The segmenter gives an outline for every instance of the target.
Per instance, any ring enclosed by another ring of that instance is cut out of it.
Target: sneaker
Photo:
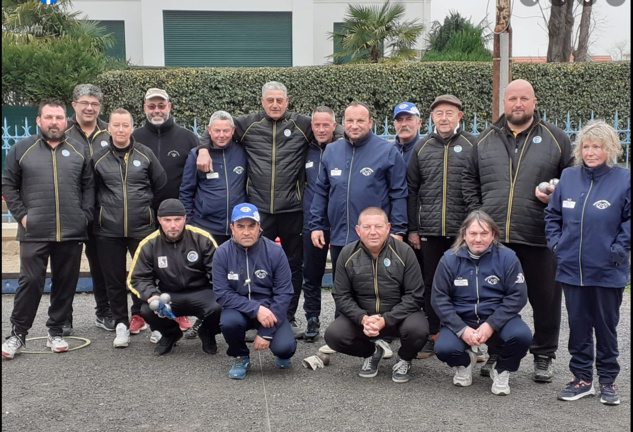
[[[72,318],[68,318],[62,325],[62,336],[71,336],[74,332],[72,324]]]
[[[143,330],[147,329],[148,327],[146,323],[143,318],[139,315],[132,315],[131,319],[129,323],[129,333],[134,334],[138,334]]]
[[[95,321],[95,326],[99,328],[103,329],[107,331],[115,331],[115,326],[116,328],[115,321],[110,317],[102,317],[96,316]]]
[[[151,335],[150,336],[150,342],[154,344],[158,344],[162,337],[162,336],[161,332],[156,330],[157,331],[152,331]]]
[[[332,354],[337,352],[334,350],[326,344],[322,346],[321,346],[318,351],[321,353],[326,354]]]
[[[276,364],[277,368],[282,369],[289,369],[291,366],[291,358],[287,359],[282,359],[278,357],[276,359]]]
[[[411,368],[411,361],[405,361],[407,360],[400,359],[393,367],[392,380],[397,383],[405,383],[409,381],[411,376],[407,375]]]
[[[290,325],[295,339],[302,339],[304,336],[304,332],[299,326],[296,320],[292,319],[291,321],[290,319]]]
[[[383,339],[379,339],[374,342],[378,345],[380,345],[383,350],[383,357],[381,357],[385,359],[389,359],[393,356],[393,352],[390,347],[390,343],[387,341]]]
[[[510,373],[507,371],[499,372],[493,367],[491,372],[491,376],[493,383],[491,389],[492,393],[496,395],[509,395],[510,393],[509,379]]]
[[[616,391],[616,387],[614,383],[609,384],[600,384],[600,388],[601,396],[600,402],[607,405],[620,405],[620,399]]]
[[[553,377],[554,373],[552,361],[552,358],[546,356],[536,355],[534,358],[534,373],[533,380],[536,382],[542,382],[547,383],[552,382]]]
[[[498,354],[490,354],[486,363],[481,367],[480,371],[480,375],[483,376],[490,377],[491,375],[491,371],[497,361],[498,357]]]
[[[249,356],[243,356],[241,357],[236,357],[233,365],[229,372],[229,378],[234,379],[244,379],[248,370],[249,370],[251,365]]]
[[[21,350],[25,345],[24,341],[24,337],[13,335],[6,339],[6,340],[2,345],[2,355],[3,359],[9,360],[13,359],[15,355],[20,354]]]
[[[467,348],[466,352],[470,358],[470,364],[467,366],[460,366],[454,367],[455,373],[453,380],[453,384],[456,386],[465,387],[472,385],[472,372],[473,366],[477,363],[476,354],[471,350]]]
[[[198,336],[198,332],[202,324],[202,320],[198,318],[194,323],[192,327],[185,331],[184,337],[187,339],[194,339]]]
[[[173,320],[178,323],[180,330],[184,332],[185,331],[193,327],[193,325],[189,320],[187,316],[180,316],[182,317],[178,317]]]
[[[320,323],[318,317],[314,317],[307,320],[307,328],[304,334],[304,338],[306,342],[314,342],[319,335]]]
[[[49,332],[48,336],[46,346],[51,349],[52,352],[57,353],[68,352],[68,343],[64,340],[62,335],[58,335],[52,336]]]
[[[245,334],[245,342],[254,342],[255,339],[257,335],[257,329],[249,329],[251,330],[247,330]]]
[[[124,323],[119,323],[116,327],[115,332],[116,330],[116,336],[113,342],[113,346],[116,348],[123,348],[128,347],[130,340],[130,330],[126,327]]]
[[[430,357],[434,355],[434,351],[435,341],[432,336],[429,335],[427,341],[421,351],[417,354],[417,358],[420,359],[425,359]]]
[[[174,335],[168,336],[162,336],[158,345],[154,350],[154,354],[158,356],[169,354],[178,341],[183,337],[182,331],[180,331]]]
[[[203,328],[198,331],[198,336],[202,343],[202,348],[203,352],[208,353],[206,354],[212,355],[216,354],[218,350],[217,348],[217,344],[215,336],[209,331]]]
[[[574,401],[582,398],[587,396],[591,396],[595,395],[595,390],[591,382],[588,382],[574,378],[570,383],[569,381],[568,387],[557,393],[557,397],[559,400],[570,401]]]
[[[364,359],[364,362],[360,372],[359,371],[359,376],[365,378],[372,378],[376,376],[378,371],[378,367],[381,360],[384,356],[384,350],[377,340],[375,344],[375,350],[373,355]]]

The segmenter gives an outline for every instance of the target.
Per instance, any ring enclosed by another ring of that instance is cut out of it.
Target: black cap
[[[181,201],[177,199],[165,199],[160,205],[157,214],[158,217],[177,216],[186,216],[186,211]]]

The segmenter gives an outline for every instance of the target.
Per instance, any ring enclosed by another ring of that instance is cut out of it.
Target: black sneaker
[[[552,358],[545,356],[535,355],[534,360],[534,373],[533,380],[536,382],[541,382],[548,383],[552,382],[554,374],[553,366],[552,362]]]
[[[409,372],[411,368],[411,361],[408,361],[400,359],[393,367],[392,380],[397,383],[407,383],[410,379]]]
[[[384,350],[379,344],[375,344],[375,350],[373,355],[364,359],[364,362],[360,372],[359,371],[359,376],[365,378],[372,378],[376,376],[378,371],[378,367],[381,360],[384,354]]]
[[[600,388],[601,396],[600,402],[606,405],[620,405],[620,399],[616,391],[616,387],[614,383],[609,384],[600,384]]]
[[[432,336],[429,336],[424,346],[421,350],[417,355],[418,360],[419,359],[425,359],[435,355],[434,350],[435,341]]]
[[[72,317],[68,319],[63,323],[62,328],[63,336],[70,336],[73,334]]]
[[[198,318],[194,323],[192,327],[188,329],[184,332],[184,337],[187,339],[194,339],[199,336],[198,332],[202,324],[202,320]]]
[[[198,332],[198,336],[202,343],[202,351],[210,355],[213,355],[217,353],[217,345],[215,337],[211,332],[204,328],[200,328]]]
[[[115,321],[110,317],[102,317],[96,316],[95,321],[95,326],[99,328],[103,329],[107,331],[115,331],[116,325]]]
[[[313,342],[319,337],[320,323],[318,317],[308,318],[307,324],[307,328],[304,334],[304,340],[307,342]]]
[[[153,353],[158,356],[169,354],[178,341],[183,337],[183,333],[179,330],[175,335],[169,336],[163,335]]]
[[[480,375],[483,376],[490,377],[491,375],[491,371],[498,358],[498,354],[489,354],[489,356],[487,362],[481,367],[480,371]]]
[[[557,393],[557,397],[559,400],[570,401],[574,401],[582,398],[588,396],[592,396],[596,393],[591,382],[588,382],[574,378],[568,385],[568,387]]]
[[[295,340],[296,339],[302,339],[304,336],[304,332],[299,326],[296,320],[294,319],[290,319],[292,320],[289,320],[291,328],[293,332]]]

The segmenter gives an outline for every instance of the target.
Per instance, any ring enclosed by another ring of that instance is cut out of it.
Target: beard
[[[168,119],[169,115],[165,116],[167,117],[157,116],[151,117],[148,115],[146,115],[147,120],[152,124],[156,126],[159,126],[163,124]]]
[[[511,112],[511,114],[507,116],[507,119],[508,123],[519,126],[522,126],[530,122],[533,118],[533,113],[531,114],[525,113],[522,115],[512,114]]]
[[[49,130],[45,132],[41,129],[41,134],[46,140],[47,141],[58,141],[62,140],[65,135],[65,133],[63,129],[51,130],[50,128]]]

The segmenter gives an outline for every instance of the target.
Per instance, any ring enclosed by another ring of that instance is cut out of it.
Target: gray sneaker
[[[400,359],[393,367],[392,380],[397,383],[405,383],[409,381],[410,377],[408,373],[411,368],[411,361],[408,361]]]
[[[509,376],[510,376],[509,371],[504,371],[500,373],[493,367],[491,372],[491,376],[493,383],[491,388],[491,392],[496,395],[510,395]]]
[[[384,351],[382,347],[377,343],[375,345],[375,350],[373,355],[364,359],[363,365],[360,372],[359,371],[359,376],[365,378],[372,378],[376,376],[378,371],[378,367],[380,362],[384,355]]]
[[[536,382],[550,383],[553,380],[554,372],[552,360],[550,357],[541,355],[534,355],[534,371],[533,380]]]
[[[116,336],[113,342],[113,346],[116,348],[125,348],[129,346],[130,340],[130,332],[127,326],[123,323],[119,323],[116,327]]]
[[[466,352],[470,358],[470,362],[468,366],[460,366],[454,367],[455,373],[453,380],[454,386],[467,387],[472,385],[472,372],[473,368],[477,361],[477,355],[471,350],[467,348]]]

